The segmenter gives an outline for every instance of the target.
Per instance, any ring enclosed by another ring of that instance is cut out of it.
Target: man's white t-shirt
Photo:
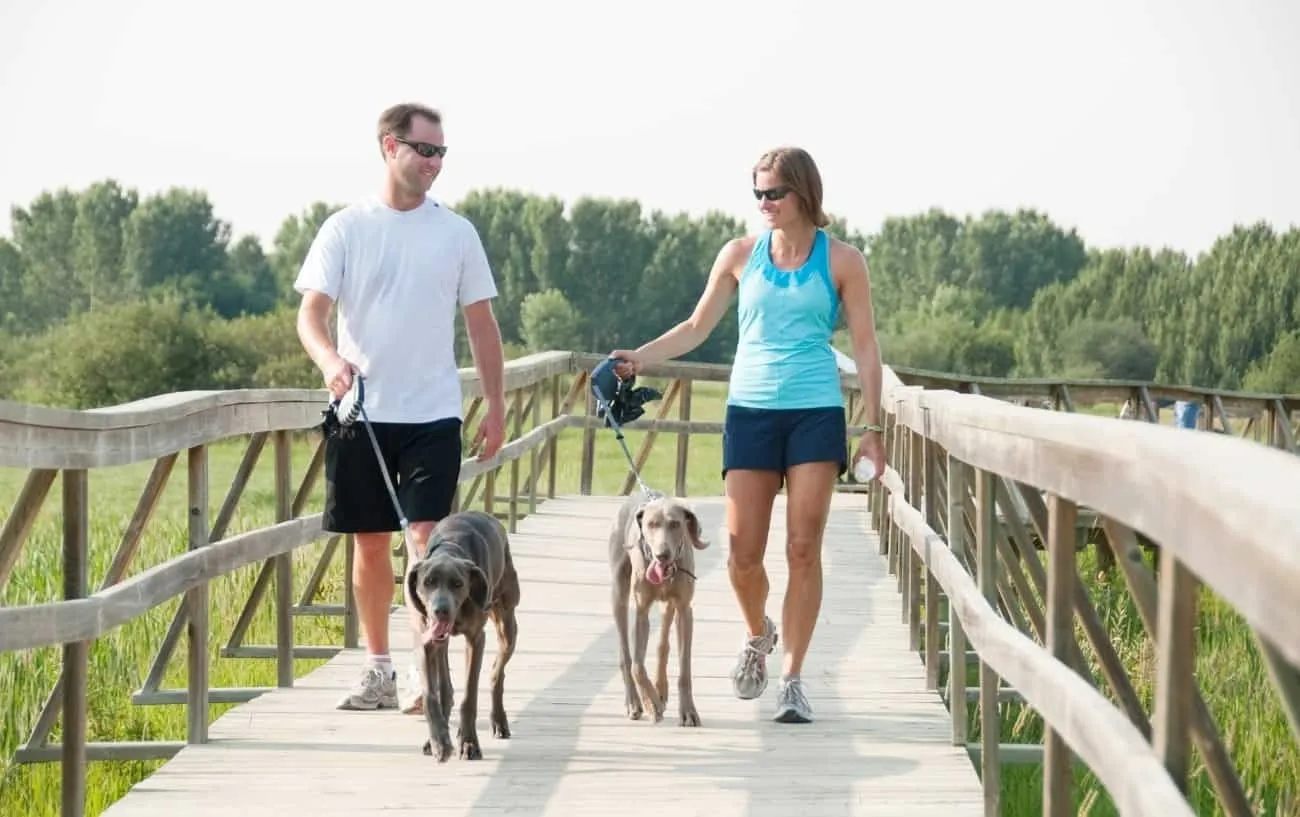
[[[339,354],[359,369],[364,378],[364,405],[368,418],[375,422],[417,423],[462,416],[462,396],[454,350],[454,322],[457,308],[497,296],[497,290],[480,236],[471,221],[430,199],[411,211],[394,210],[377,197],[369,197],[327,217],[313,241],[295,282],[296,291],[316,290],[337,303],[337,345]]]

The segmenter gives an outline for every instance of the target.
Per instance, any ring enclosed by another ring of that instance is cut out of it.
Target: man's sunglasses
[[[753,193],[756,200],[780,201],[790,193],[790,189],[787,185],[773,188],[761,189],[754,188]]]
[[[437,145],[425,142],[412,141],[402,138],[394,136],[395,141],[410,147],[421,156],[425,158],[430,158],[435,156],[442,157],[446,155],[448,148],[446,145]]]

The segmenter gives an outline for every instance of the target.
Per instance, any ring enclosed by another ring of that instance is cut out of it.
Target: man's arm
[[[463,309],[467,333],[476,370],[479,376],[485,400],[489,403],[489,407],[496,406],[504,409],[503,375],[504,363],[503,346],[498,323],[495,317],[490,298],[466,305]]]
[[[323,371],[337,364],[338,353],[328,328],[328,318],[334,302],[329,296],[322,292],[311,290],[303,291],[297,317],[297,332],[303,348],[315,364]]]
[[[461,272],[458,295],[465,321],[467,334],[487,409],[474,440],[474,447],[483,444],[478,459],[486,459],[496,454],[505,439],[504,356],[499,327],[492,308],[492,300],[498,293],[480,236],[471,225],[464,235]]]
[[[312,243],[294,284],[295,288],[302,296],[297,316],[296,329],[303,348],[322,373],[326,386],[337,399],[351,388],[352,366],[339,355],[328,327],[329,316],[340,289],[344,269],[345,249],[337,219],[332,217],[323,223]]]

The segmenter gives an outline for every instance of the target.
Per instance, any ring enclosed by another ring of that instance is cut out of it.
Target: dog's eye
[[[678,529],[681,523],[677,520],[671,520],[668,526],[672,529]]]
[[[451,589],[460,589],[462,585],[462,581],[459,579],[453,579],[449,582]]]

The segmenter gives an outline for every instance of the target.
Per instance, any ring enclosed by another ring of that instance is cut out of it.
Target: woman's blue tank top
[[[738,289],[739,340],[730,376],[728,405],[772,409],[793,409],[844,406],[837,362],[830,342],[837,318],[839,302],[830,271],[829,235],[818,229],[808,260],[794,272],[777,269],[770,256],[771,231],[760,234],[741,276]]]

